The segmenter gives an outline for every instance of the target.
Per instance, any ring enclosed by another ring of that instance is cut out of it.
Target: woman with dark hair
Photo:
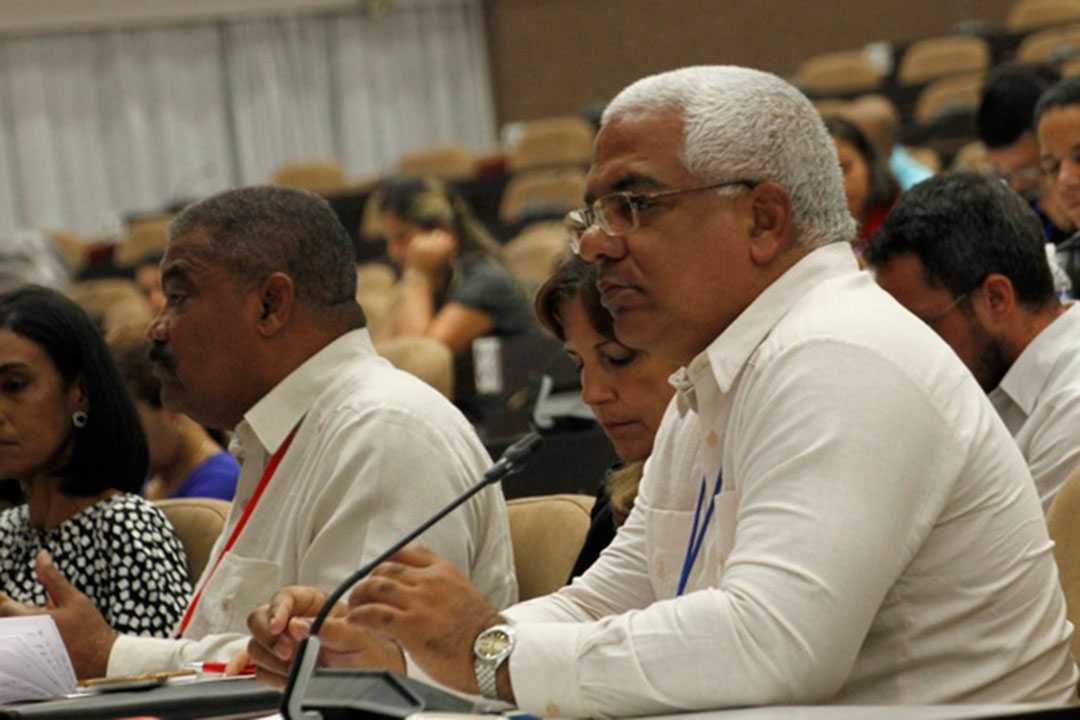
[[[615,338],[611,315],[602,307],[591,267],[577,256],[571,256],[560,265],[555,274],[540,287],[534,301],[534,309],[540,324],[564,343],[564,348],[581,372],[582,400],[589,405],[622,462],[609,471],[598,492],[592,515],[592,526],[570,577],[583,573],[611,541],[634,503],[645,460],[652,451],[654,437],[674,390],[667,380],[677,367],[647,353],[626,347]]]
[[[48,597],[35,572],[35,564],[52,561],[71,583],[93,600],[111,626],[119,632],[167,637],[180,619],[191,592],[182,546],[161,511],[137,495],[147,472],[147,446],[134,409],[98,328],[78,305],[57,292],[39,287],[27,287],[0,295],[0,477],[19,480],[26,503],[0,513],[0,591],[19,602],[45,606]]]
[[[900,186],[889,167],[887,159],[879,156],[863,132],[851,122],[839,116],[829,116],[825,118],[826,126],[836,145],[844,178],[844,184],[849,210],[859,225],[859,236],[855,244],[856,251],[860,258],[870,238],[882,224],[900,195]]]
[[[524,291],[499,260],[499,250],[493,239],[457,193],[437,180],[423,177],[399,177],[386,180],[378,190],[379,221],[387,240],[387,252],[401,274],[397,301],[379,339],[405,335],[423,335],[435,338],[457,353],[478,337],[488,335],[512,335],[531,331],[535,328]]]

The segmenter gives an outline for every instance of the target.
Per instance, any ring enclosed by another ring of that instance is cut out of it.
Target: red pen
[[[203,662],[201,663],[192,663],[190,666],[201,672],[218,673],[222,673],[226,670],[227,663],[221,662]],[[237,674],[242,675],[254,675],[257,668],[253,665],[247,665]]]

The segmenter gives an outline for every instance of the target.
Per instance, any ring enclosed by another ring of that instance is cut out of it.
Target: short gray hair
[[[225,268],[243,282],[256,284],[275,272],[283,272],[293,279],[297,298],[312,307],[345,309],[356,300],[355,247],[327,201],[309,192],[272,186],[255,186],[226,191],[188,206],[172,222],[169,228],[170,240],[189,233],[203,231],[209,236],[207,259]]]
[[[604,111],[602,125],[617,116],[637,112],[677,111],[683,119],[683,166],[706,183],[738,178],[776,182],[787,191],[792,205],[793,223],[798,243],[810,249],[836,241],[851,241],[856,236],[856,223],[848,210],[836,147],[816,109],[798,89],[771,73],[734,66],[695,66],[657,74],[638,80],[620,92]]]

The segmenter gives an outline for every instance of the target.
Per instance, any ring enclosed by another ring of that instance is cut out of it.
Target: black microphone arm
[[[318,634],[332,608],[351,587],[371,573],[375,568],[461,505],[488,486],[499,482],[519,470],[544,443],[540,434],[530,433],[508,447],[497,462],[484,474],[478,482],[431,517],[368,563],[353,573],[334,590],[324,603],[312,624],[308,635],[299,645],[282,698],[281,710],[286,720],[322,720],[322,714],[302,710],[301,704],[319,654],[321,645]]]

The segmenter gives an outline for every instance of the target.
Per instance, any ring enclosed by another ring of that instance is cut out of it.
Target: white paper
[[[76,685],[74,670],[53,619],[46,615],[0,618],[0,703],[8,703],[26,700],[59,697],[74,692]]]

